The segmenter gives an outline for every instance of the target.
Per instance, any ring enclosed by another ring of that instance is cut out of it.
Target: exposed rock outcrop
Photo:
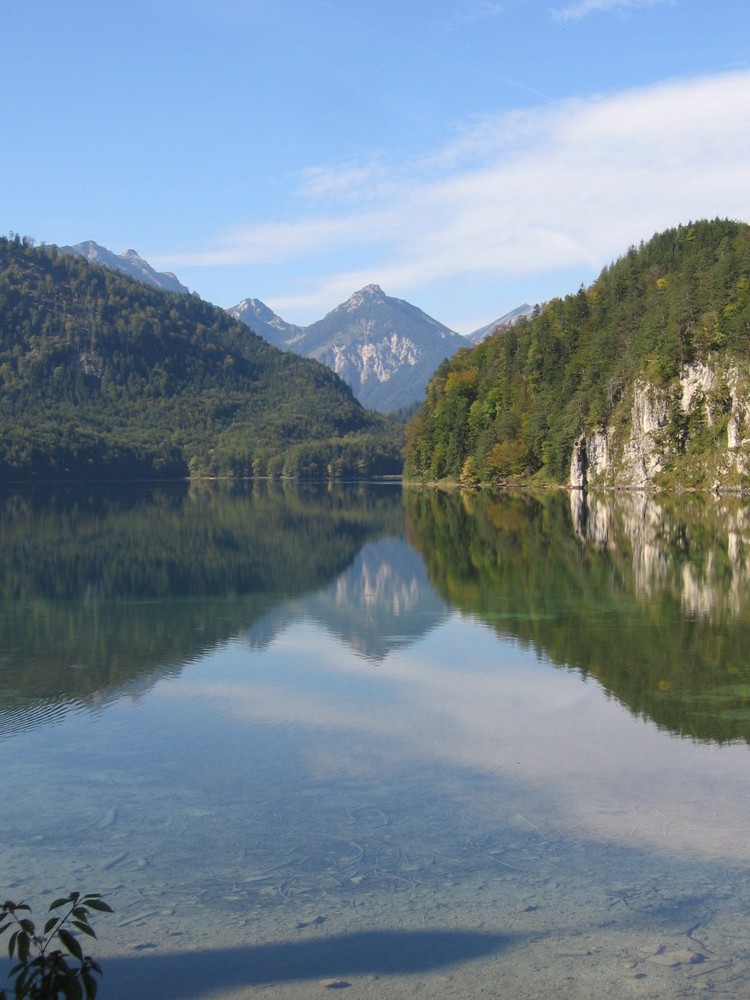
[[[614,412],[607,426],[580,436],[575,443],[571,460],[569,484],[574,490],[596,487],[642,490],[665,485],[672,470],[679,466],[682,484],[721,490],[750,484],[750,401],[747,375],[743,376],[736,366],[720,369],[699,362],[683,366],[679,378],[666,386],[658,386],[638,378]]]

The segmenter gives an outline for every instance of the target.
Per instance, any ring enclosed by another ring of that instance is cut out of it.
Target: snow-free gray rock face
[[[387,296],[378,285],[371,284],[360,290],[322,319],[308,327],[297,349],[329,366],[352,387],[354,394],[365,406],[383,411],[405,406],[422,399],[428,382],[441,362],[467,343],[465,339],[406,301]]]
[[[745,482],[750,475],[750,371],[741,372],[733,365],[726,368],[712,367],[701,362],[683,365],[678,379],[668,386],[656,386],[640,378],[635,380],[629,392],[623,396],[620,413],[615,413],[607,426],[581,436],[574,445],[568,483],[573,490],[589,487],[619,488],[640,490],[652,487],[677,456],[685,452],[689,444],[690,423],[715,429],[713,448],[695,457],[694,466],[708,486],[718,490]]]
[[[254,332],[279,349],[294,349],[294,345],[304,336],[304,328],[287,322],[277,315],[267,306],[257,298],[248,298],[241,301],[238,305],[227,310],[233,318],[244,323]]]
[[[184,293],[189,293],[189,289],[179,281],[172,272],[157,272],[134,250],[130,249],[121,254],[116,254],[92,241],[86,241],[72,246],[59,247],[60,252],[82,257],[90,262],[121,272],[138,281],[165,291]]]
[[[358,291],[322,319],[305,328],[288,324],[257,299],[246,299],[228,312],[276,346],[319,360],[331,368],[352,387],[354,394],[365,406],[384,412],[406,406],[422,399],[428,382],[441,362],[468,341],[406,301],[387,296],[378,285],[371,284]]]

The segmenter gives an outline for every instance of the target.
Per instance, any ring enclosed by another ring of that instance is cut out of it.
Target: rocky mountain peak
[[[380,286],[376,284],[368,284],[361,289],[353,293],[347,301],[337,308],[350,312],[365,306],[370,306],[376,303],[383,303],[388,299]]]
[[[289,349],[299,338],[303,332],[303,328],[287,322],[272,311],[267,305],[257,298],[245,298],[237,305],[227,310],[233,318],[242,322],[274,346],[284,350]]]
[[[356,396],[367,406],[384,411],[406,406],[421,399],[428,381],[442,360],[477,337],[527,311],[529,307],[523,306],[468,338],[464,338],[407,301],[387,295],[379,284],[372,282],[362,287],[320,320],[304,327],[285,321],[259,299],[248,297],[225,311],[277,348],[319,360],[338,373],[351,387]],[[59,250],[84,257],[90,262],[123,272],[144,283],[170,291],[189,292],[172,273],[158,273],[132,247],[121,254],[116,254],[90,240]]]
[[[100,265],[125,274],[138,281],[159,289],[172,292],[189,293],[189,289],[179,281],[172,272],[157,272],[132,248],[121,254],[116,254],[91,240],[72,245],[59,247],[60,252],[82,257],[90,263]]]

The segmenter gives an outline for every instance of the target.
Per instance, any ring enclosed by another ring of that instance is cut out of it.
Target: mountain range
[[[376,283],[361,289],[321,319],[305,327],[286,322],[258,298],[247,298],[226,311],[275,347],[320,361],[338,374],[351,388],[357,399],[366,407],[385,412],[407,407],[422,400],[428,382],[442,361],[451,356],[460,348],[480,341],[498,327],[507,326],[531,312],[531,307],[525,304],[465,337],[455,332],[406,301],[386,295]],[[60,250],[126,274],[153,287],[168,291],[189,292],[172,273],[156,271],[132,249],[118,255],[90,240]]]
[[[31,240],[0,238],[0,479],[91,479],[278,476],[328,479],[399,473],[403,427],[396,421],[363,408],[346,385],[334,372],[319,362],[273,347],[222,309],[193,295],[164,291],[51,246],[35,247]]]
[[[121,272],[134,279],[155,288],[170,292],[189,293],[189,289],[179,281],[172,272],[157,272],[132,248],[121,254],[116,254],[91,240],[71,246],[59,247],[60,252],[82,257],[89,262]]]
[[[323,362],[350,385],[356,397],[367,407],[385,412],[399,408],[421,400],[428,381],[441,362],[466,344],[466,340],[416,307],[403,300],[387,296],[377,284],[370,284],[358,291],[320,320],[304,328],[287,324],[256,300],[245,300],[228,312],[277,346]]]

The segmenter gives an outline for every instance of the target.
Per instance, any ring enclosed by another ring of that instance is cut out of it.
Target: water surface
[[[692,498],[677,504],[640,498],[584,502],[581,496],[483,498],[401,491],[395,486],[324,488],[258,484],[254,488],[4,495],[0,500],[0,757],[4,778],[0,891],[44,909],[48,899],[74,888],[105,893],[116,914],[97,921],[104,997],[311,996],[336,986],[354,997],[457,997],[746,996],[750,985],[748,926],[750,671],[746,656],[750,599],[746,510],[736,502]]]

